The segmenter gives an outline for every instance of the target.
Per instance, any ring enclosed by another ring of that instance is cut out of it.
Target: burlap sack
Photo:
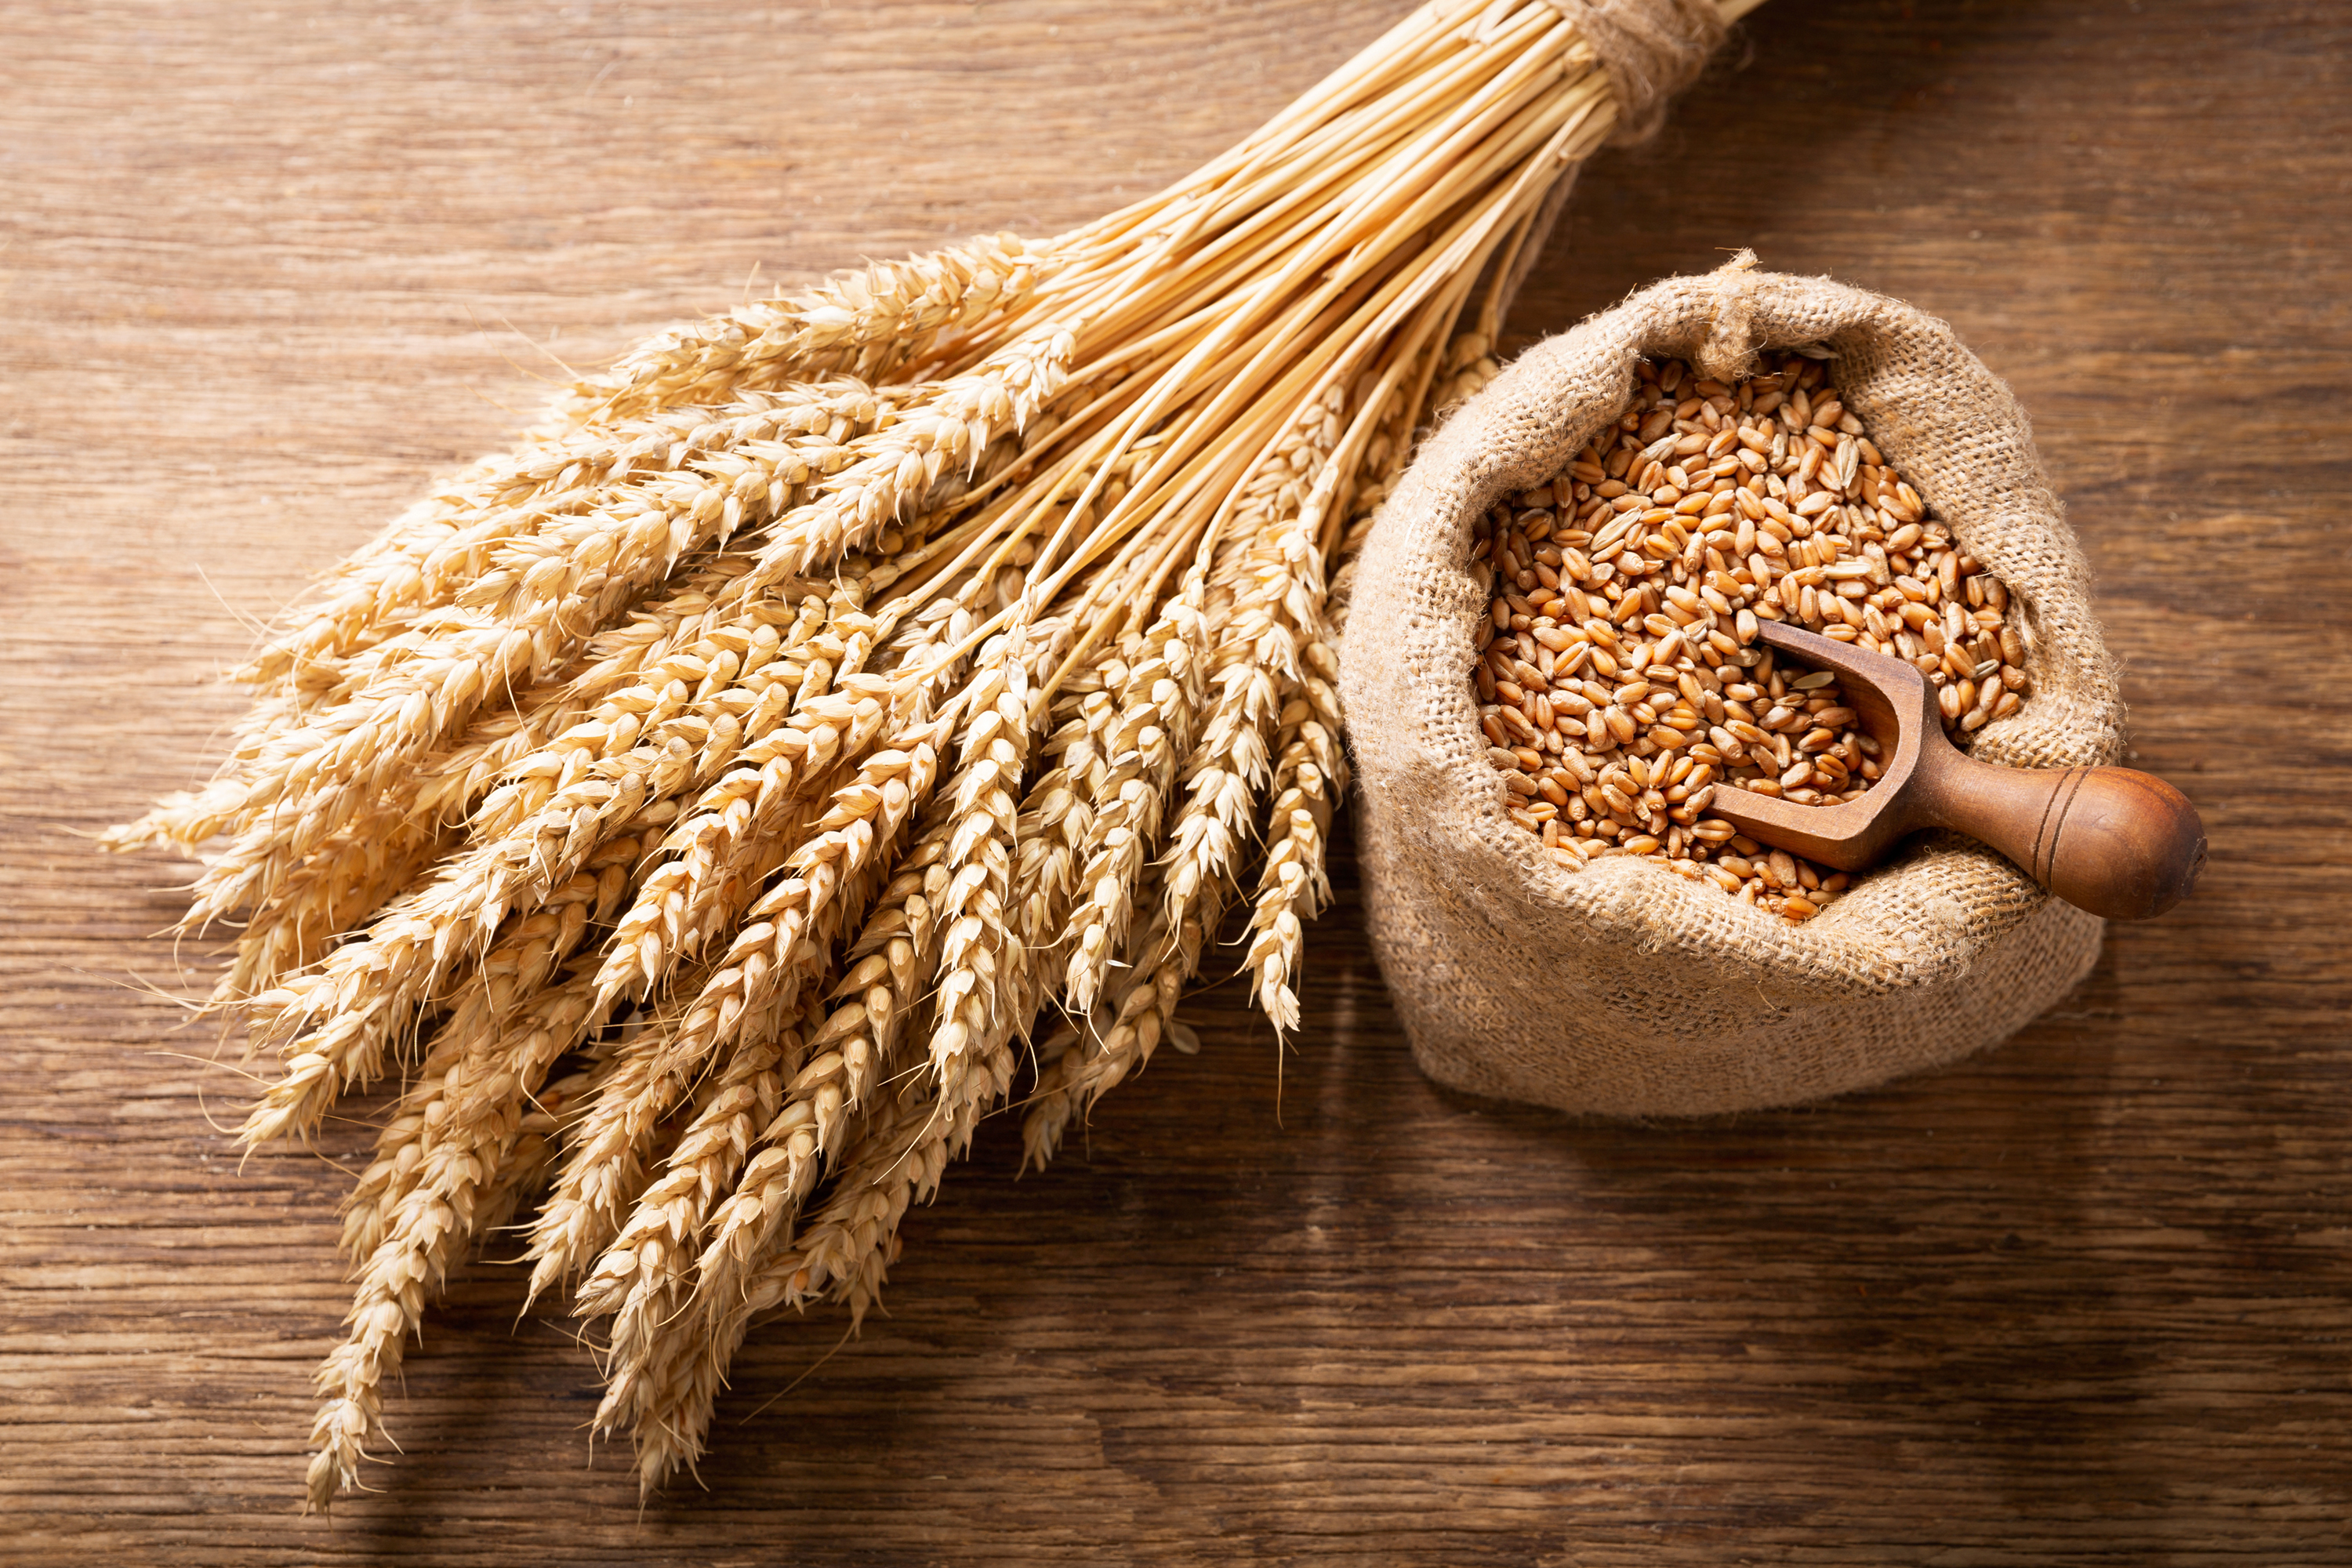
[[[2114,669],[2090,610],[2085,564],[2032,447],[2026,418],[2005,386],[1938,321],[1895,300],[1818,279],[1731,270],[1664,281],[1528,353],[1444,425],[1385,507],[1356,566],[1341,679],[1361,801],[1357,819],[1372,942],[1422,1068],[1438,1081],[1478,1094],[1620,1116],[1685,1116],[1784,1105],[1858,1089],[1960,1057],[2009,1036],[2068,991],[2095,961],[2102,922],[2047,896],[2003,857],[1948,834],[1916,841],[1813,920],[1796,927],[1648,861],[1610,857],[1571,873],[1503,814],[1507,797],[1479,728],[1470,669],[1488,590],[1467,565],[1473,523],[1500,495],[1545,483],[1630,399],[1638,355],[1684,356],[1727,381],[1742,373],[1756,348],[1820,343],[1831,350],[1843,401],[1958,539],[2009,585],[2026,641],[2032,694],[2018,712],[1980,731],[1974,752],[1986,761],[2045,767],[2115,761],[2123,717]]]

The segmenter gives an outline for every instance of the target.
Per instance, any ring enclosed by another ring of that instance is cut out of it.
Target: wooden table
[[[1697,1125],[1614,1127],[1447,1097],[1418,1077],[1368,956],[1352,887],[1315,933],[1304,1043],[1285,1071],[1230,985],[1202,999],[1202,1056],[1163,1058],[1052,1172],[1016,1182],[1014,1129],[998,1121],[913,1231],[883,1320],[845,1347],[832,1319],[777,1325],[746,1350],[701,1477],[640,1510],[624,1455],[588,1449],[593,1371],[556,1315],[517,1316],[520,1272],[485,1263],[460,1277],[388,1412],[405,1453],[331,1520],[297,1517],[310,1365],[338,1334],[337,1165],[308,1155],[237,1158],[216,1129],[242,1086],[147,983],[176,994],[169,863],[99,858],[80,837],[196,776],[237,697],[209,681],[288,590],[364,537],[440,468],[504,442],[549,375],[756,286],[992,226],[1050,233],[1189,169],[1373,35],[1397,0],[761,7],[689,1],[465,8],[94,3],[0,11],[0,1561],[10,1563],[1118,1563],[2275,1564],[2352,1562],[2352,1061],[2347,1046],[2347,379],[2352,325],[2352,14],[2305,3],[1773,0],[1656,143],[1596,163],[1515,318],[1521,342],[1735,247],[1905,296],[1943,315],[2022,395],[2098,573],[2098,611],[2126,666],[2138,763],[2179,781],[2211,826],[2214,863],[2196,900],[2154,926],[2116,930],[2093,978],[2049,1017],[1977,1061],[1833,1105]]]

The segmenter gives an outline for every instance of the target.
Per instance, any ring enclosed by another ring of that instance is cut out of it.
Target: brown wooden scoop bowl
[[[1872,866],[1913,831],[1939,826],[1969,835],[2006,856],[2047,891],[2093,914],[2114,920],[2147,920],[2171,908],[2189,893],[2207,856],[2200,816],[2182,794],[2154,775],[2112,765],[2029,771],[1988,764],[1958,752],[1945,736],[1932,688],[1919,670],[1900,660],[1779,623],[1766,622],[1759,633],[1765,645],[1844,678],[1845,700],[1881,751],[1882,777],[1859,799],[1827,807],[1801,805],[1729,786],[1717,788],[1708,809],[1755,839],[1848,873]]]

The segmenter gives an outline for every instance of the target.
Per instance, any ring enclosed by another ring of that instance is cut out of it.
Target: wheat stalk
[[[573,1308],[603,1324],[604,1428],[632,1427],[647,1487],[697,1458],[730,1358],[759,1313],[830,1298],[869,1310],[916,1203],[1014,1086],[1036,1015],[1058,1011],[1026,1095],[1025,1157],[1041,1164],[1101,1096],[1189,1035],[1174,1014],[1229,908],[1247,910],[1242,966],[1278,1033],[1297,1030],[1304,924],[1325,904],[1330,818],[1345,788],[1334,648],[1352,550],[1432,413],[1480,384],[1517,268],[1541,238],[1548,194],[1753,0],[1435,0],[1234,148],[1157,195],[1051,239],[986,237],[666,331],[564,393],[525,446],[451,479],[322,581],[239,671],[257,694],[216,776],[110,838],[207,851],[186,924],[245,917],[236,957],[214,994],[283,1066],[243,1128],[247,1142],[309,1136],[344,1092],[397,1070],[407,1084],[345,1214],[358,1271],[349,1339],[324,1364],[310,1497],[323,1508],[382,1437],[380,1388],[446,1268],[489,1224],[527,1228],[533,1294],[574,1286]]]

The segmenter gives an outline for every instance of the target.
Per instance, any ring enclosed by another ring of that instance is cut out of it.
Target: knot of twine
[[[1617,140],[1634,143],[1653,137],[1663,124],[1668,100],[1695,81],[1728,29],[1714,0],[1549,0],[1590,42],[1613,86],[1618,105]]]

